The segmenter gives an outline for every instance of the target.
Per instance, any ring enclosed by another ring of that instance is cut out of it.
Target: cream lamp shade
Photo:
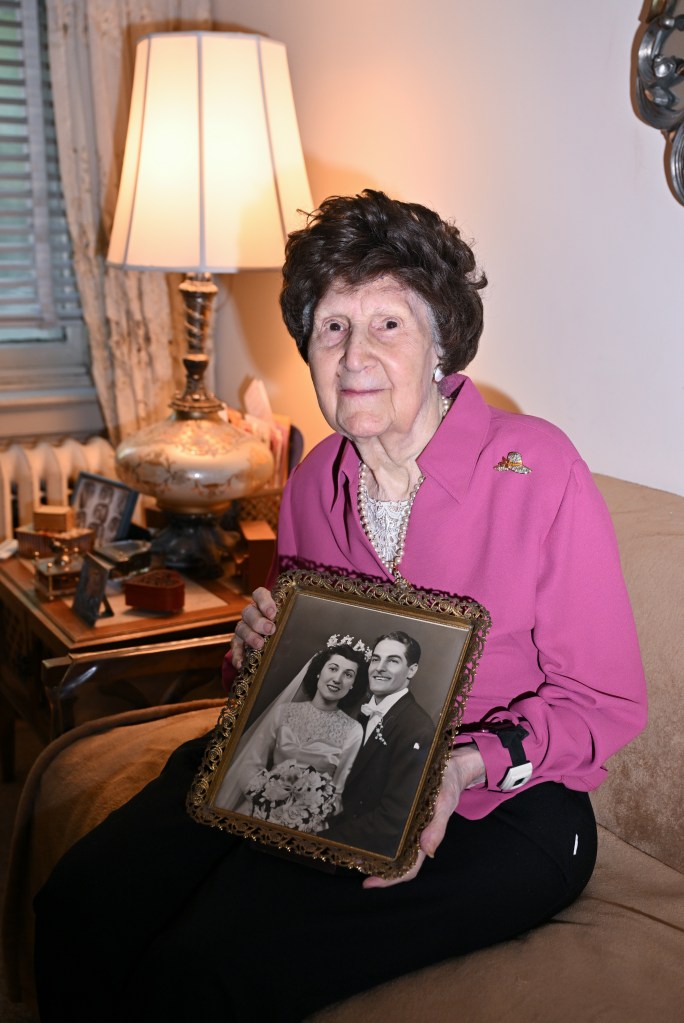
[[[215,32],[179,32],[148,35],[138,42],[124,161],[107,262],[128,268],[224,273],[245,269],[273,269],[281,267],[287,233],[303,225],[298,210],[312,211],[313,205],[304,162],[284,44],[255,35]]]

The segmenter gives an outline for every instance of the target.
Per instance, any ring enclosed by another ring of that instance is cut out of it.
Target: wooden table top
[[[36,592],[32,562],[15,557],[0,563],[0,596],[15,600],[30,616],[34,627],[45,630],[71,652],[138,639],[144,641],[172,633],[180,636],[203,626],[220,626],[238,619],[249,599],[240,592],[237,582],[229,579],[199,580],[186,577],[185,606],[181,611],[169,613],[144,612],[127,606],[122,593],[106,593],[114,616],[100,619],[91,628],[72,609],[73,595],[48,601]]]

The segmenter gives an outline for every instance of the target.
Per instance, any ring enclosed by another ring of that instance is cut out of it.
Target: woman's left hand
[[[411,880],[417,876],[427,855],[433,857],[445,834],[447,825],[460,800],[462,792],[467,788],[485,781],[485,764],[474,742],[454,748],[444,774],[441,786],[435,802],[435,808],[432,819],[420,836],[420,846],[417,860],[411,869],[399,878],[391,879],[384,879],[374,876],[366,878],[363,883],[364,888],[384,888]]]

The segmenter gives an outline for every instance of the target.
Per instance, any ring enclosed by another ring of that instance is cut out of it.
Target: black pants
[[[36,900],[36,975],[42,1023],[135,1023],[202,1023],[211,1019],[300,1021],[316,1009],[409,971],[513,937],[551,918],[579,895],[592,873],[596,852],[596,827],[588,796],[549,782],[524,790],[481,821],[468,821],[454,814],[435,859],[426,861],[417,879],[385,890],[362,890],[360,873],[344,870],[330,874],[262,852],[252,844],[190,820],[183,805],[206,741],[202,739],[185,744],[173,754],[161,776],[74,846],[58,864]]]

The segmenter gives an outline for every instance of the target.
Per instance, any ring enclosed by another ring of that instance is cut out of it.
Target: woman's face
[[[358,664],[354,661],[339,655],[333,655],[326,662],[320,672],[317,683],[317,694],[328,703],[338,703],[351,689],[354,683],[358,669]]]
[[[412,291],[388,276],[351,289],[332,285],[324,295],[315,310],[314,325],[308,351],[311,372],[319,404],[328,424],[336,431],[353,440],[401,437],[420,430],[424,424],[434,430],[435,404],[439,401],[433,382],[433,372],[438,363],[427,305]]]

